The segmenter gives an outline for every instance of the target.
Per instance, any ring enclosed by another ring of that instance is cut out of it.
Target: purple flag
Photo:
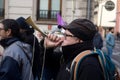
[[[61,26],[65,25],[65,23],[60,15],[60,13],[57,13],[57,21],[58,25],[62,25]]]

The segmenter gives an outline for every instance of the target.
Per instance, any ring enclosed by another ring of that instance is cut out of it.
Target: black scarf
[[[11,38],[2,39],[0,42],[0,45],[4,46],[2,47],[5,48],[7,47],[16,41],[18,41],[18,39],[13,37]]]
[[[62,46],[62,50],[65,61],[68,61],[72,59],[76,56],[81,52],[85,50],[93,50],[94,48],[92,42],[93,41],[86,41],[82,43],[77,43],[72,45],[64,46]]]

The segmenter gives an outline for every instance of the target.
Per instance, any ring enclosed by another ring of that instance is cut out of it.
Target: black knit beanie
[[[84,41],[88,41],[93,40],[93,38],[96,32],[96,28],[94,24],[89,20],[85,19],[76,19],[74,20],[70,23],[70,24],[65,27],[64,28],[68,30],[75,36],[83,40]]]
[[[20,26],[20,28],[28,31],[31,33],[34,33],[34,29],[29,26],[25,21],[26,19],[24,17],[20,17],[16,19],[16,20]]]

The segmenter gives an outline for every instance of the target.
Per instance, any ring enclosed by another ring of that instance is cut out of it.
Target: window
[[[4,0],[0,0],[0,19],[4,17]]]
[[[50,21],[52,20],[56,20],[57,16],[55,15],[59,12],[61,12],[61,6],[62,0],[38,0],[37,4],[38,2],[37,13],[37,20],[49,20],[47,21],[51,20]]]

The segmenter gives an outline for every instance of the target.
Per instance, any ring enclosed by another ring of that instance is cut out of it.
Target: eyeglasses
[[[69,34],[63,33],[65,34],[62,34],[66,40],[67,37],[72,38],[77,38],[74,36]]]
[[[56,31],[51,34],[57,34],[59,37],[63,37],[64,35],[65,39],[67,37],[75,37],[75,36],[68,34],[66,34],[64,29],[62,28],[60,31]]]
[[[75,37],[75,36],[63,33],[65,34],[62,34],[66,37]]]

